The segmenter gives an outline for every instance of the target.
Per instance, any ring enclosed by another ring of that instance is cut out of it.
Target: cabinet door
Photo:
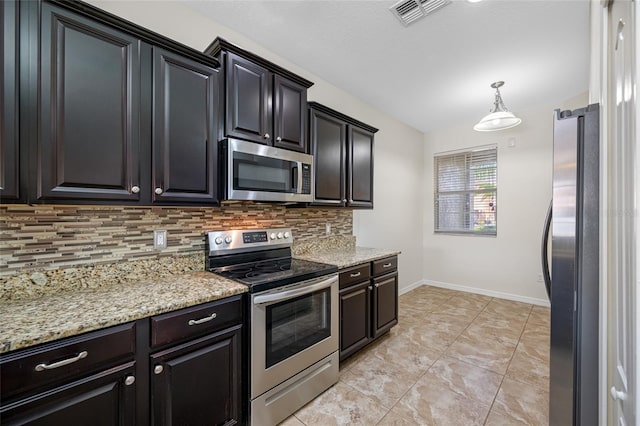
[[[340,303],[340,359],[342,360],[367,344],[370,340],[370,324],[371,286],[369,280],[340,291],[339,295]]]
[[[344,205],[346,201],[346,124],[340,120],[318,111],[311,109],[309,122],[311,151],[314,157],[315,165],[315,187],[314,204],[321,205]]]
[[[226,109],[225,132],[227,136],[250,140],[258,143],[269,144],[272,136],[272,113],[271,96],[272,92],[271,73],[266,69],[252,62],[231,53],[227,53],[226,64]]]
[[[396,272],[373,280],[374,285],[373,298],[373,337],[376,338],[391,329],[398,321],[398,276]]]
[[[306,118],[307,104],[307,90],[306,88],[283,77],[276,75],[274,77],[274,119],[274,146],[302,152],[307,152]]]
[[[40,131],[37,145],[38,165],[37,199],[139,200],[139,194],[133,187],[139,187],[139,134],[140,82],[139,39],[44,2],[42,8],[39,63],[40,69]]]
[[[41,426],[62,425],[97,426],[122,426],[135,424],[135,388],[134,361],[28,398],[14,402],[4,403],[0,409],[0,417],[4,426],[19,425]]]
[[[153,114],[153,139],[152,150],[153,162],[152,177],[154,202],[178,202],[217,203],[217,169],[216,165],[217,151],[217,125],[219,90],[219,74],[217,70],[180,56],[154,47],[153,59],[154,63],[153,77],[154,87]]]
[[[21,197],[19,179],[19,149],[18,126],[18,89],[19,85],[18,58],[18,6],[14,0],[0,2],[0,33],[2,37],[0,44],[0,57],[2,61],[0,83],[0,201],[4,202],[11,201],[18,201]]]
[[[349,126],[349,156],[348,160],[349,168],[349,199],[347,205],[357,207],[364,207],[373,208],[373,148],[374,134],[354,126]]]
[[[152,424],[157,426],[166,425],[215,425],[240,423],[240,385],[241,381],[240,368],[240,352],[241,326],[238,325],[223,332],[205,337],[155,354],[151,356],[151,402]]]

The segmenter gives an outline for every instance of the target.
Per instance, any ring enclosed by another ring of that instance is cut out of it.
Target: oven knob
[[[276,235],[275,233],[271,233],[270,235],[270,239],[272,240],[276,239]]]
[[[223,240],[221,237],[216,237],[215,240],[215,244],[219,245],[222,244]]]
[[[284,234],[284,238],[287,239],[290,237],[290,233],[289,232],[285,232]]]
[[[230,244],[232,242],[232,238],[230,236],[226,236],[228,237],[225,237],[224,241],[228,244]]]
[[[282,231],[281,233],[280,231],[277,235],[278,240],[279,239],[282,239],[283,237]]]

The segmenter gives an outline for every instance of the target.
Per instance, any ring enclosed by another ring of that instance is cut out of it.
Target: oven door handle
[[[317,283],[276,293],[263,295],[258,295],[253,298],[254,305],[278,302],[282,301],[321,290],[329,287],[338,281],[338,276],[333,276],[333,277],[323,280]]]

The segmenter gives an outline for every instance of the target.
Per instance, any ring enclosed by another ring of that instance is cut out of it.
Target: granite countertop
[[[298,253],[294,256],[300,259],[335,265],[340,269],[400,254],[400,251],[387,249],[360,247],[359,246],[340,248],[328,251],[311,251],[307,253]]]
[[[247,287],[239,283],[208,272],[201,271],[133,283],[117,284],[19,300],[2,301],[0,305],[0,354],[38,344],[159,314],[247,292]]]
[[[17,281],[18,290],[24,290],[21,297],[0,299],[0,354],[19,349],[175,310],[247,292],[248,288],[242,284],[205,271],[170,273],[173,265],[177,271],[192,268],[194,259],[184,257],[169,263],[168,269],[158,276],[147,274],[149,279],[130,279],[145,270],[152,271],[158,268],[147,269],[144,264],[124,268],[121,264],[70,272],[48,271],[47,279],[57,284],[44,289],[53,292],[58,287],[60,292],[29,295],[34,286],[20,288],[22,281]],[[349,237],[301,246],[299,251],[294,254],[296,258],[335,265],[340,269],[399,254],[397,250],[360,247],[355,246],[355,238]],[[91,276],[89,288],[77,288],[78,283],[83,284],[87,274],[96,275],[102,279]],[[18,291],[7,292],[10,296],[20,295]],[[110,270],[103,276],[105,268]],[[31,282],[35,274],[30,275]]]

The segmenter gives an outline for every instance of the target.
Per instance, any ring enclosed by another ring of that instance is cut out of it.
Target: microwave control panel
[[[302,166],[302,185],[301,192],[304,194],[310,194],[311,192],[311,165],[309,164],[303,163]]]

